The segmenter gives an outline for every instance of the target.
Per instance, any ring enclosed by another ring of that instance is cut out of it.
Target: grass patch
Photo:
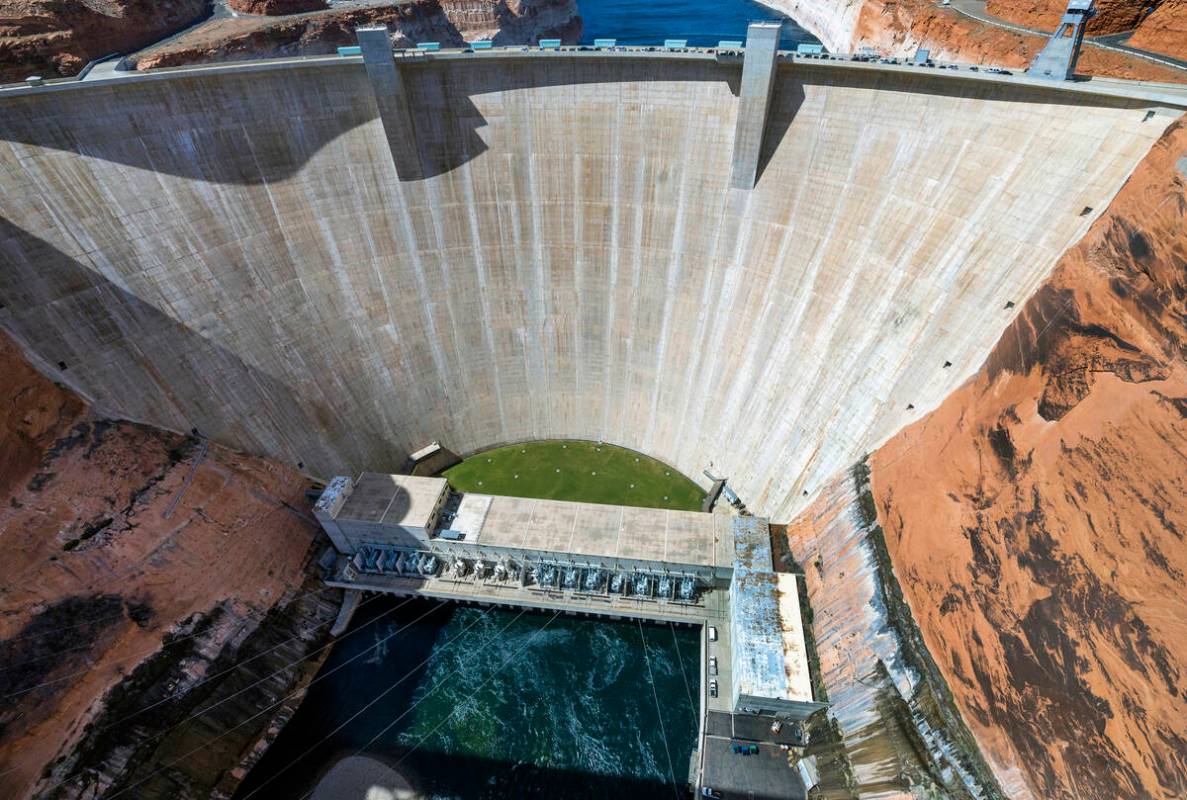
[[[500,495],[694,511],[699,511],[705,494],[699,486],[671,467],[640,453],[612,445],[572,440],[548,440],[501,447],[472,456],[442,473],[455,491]]]

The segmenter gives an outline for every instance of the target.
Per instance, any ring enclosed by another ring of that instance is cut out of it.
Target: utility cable
[[[448,674],[434,685],[428,692],[381,730],[364,745],[353,754],[360,755],[373,745],[402,719],[410,713],[450,678],[461,670],[460,666]],[[552,617],[519,648],[510,656],[467,697],[466,701],[471,700],[483,686],[499,674],[507,664],[526,649],[528,645],[552,623],[562,611],[557,610]],[[393,764],[393,770],[397,767],[446,721],[452,717],[461,704],[457,704],[452,712],[448,715]],[[525,608],[501,630],[500,634],[504,632],[529,609]],[[298,800],[307,800],[316,789],[316,785],[301,796]],[[250,798],[250,793],[243,800]]]
[[[664,723],[655,685],[654,676],[650,662],[646,640],[643,631],[640,618],[636,617],[637,623],[649,676],[649,680],[660,726],[662,739],[667,760],[674,796],[679,800],[679,793],[676,781]]]
[[[198,687],[210,681],[234,671],[257,659],[262,657],[301,637],[301,634],[296,634],[270,648],[255,655],[234,663],[221,671],[206,677],[189,687],[178,691],[127,715],[101,728],[96,732],[103,732],[164,703],[191,692]],[[268,677],[272,677],[289,668],[360,631],[398,609],[409,601],[405,601],[392,609],[377,616],[306,655],[272,672]],[[356,611],[387,595],[376,594],[357,605]],[[336,620],[327,620],[316,626],[315,630],[330,624]]]
[[[303,752],[269,777],[241,799],[247,800],[308,755],[376,704],[438,654],[442,650],[435,650],[381,693],[372,699],[361,708]],[[441,685],[460,670],[459,668],[452,671],[380,732],[380,736],[413,710]],[[465,628],[446,643],[445,647],[453,643],[490,612],[488,608]],[[526,607],[505,626],[490,639],[493,639],[503,633],[527,611]]]
[[[35,633],[28,634],[7,639],[0,640],[0,644],[9,644],[30,639],[36,638],[92,624],[96,624],[112,620],[126,618],[126,613],[122,607],[120,613],[104,616],[99,616],[92,618],[83,620],[69,625],[59,626]]]
[[[161,739],[169,733],[184,724],[255,687],[256,686],[294,666],[316,655],[323,650],[363,629],[387,615],[397,610],[413,598],[409,599],[370,620],[366,623],[321,647],[267,675],[244,688],[220,700],[201,710],[194,713],[174,724],[141,741],[140,745]],[[108,724],[96,731],[98,733],[105,731],[176,696],[176,694],[170,697],[134,712],[114,722]],[[209,676],[180,694],[187,693],[203,683],[214,678],[219,674],[224,674],[238,668],[242,664],[235,664],[222,672],[215,675]],[[57,789],[69,781],[69,777],[42,790],[42,794]],[[296,691],[274,703],[269,708],[273,707],[296,694]],[[253,719],[263,712],[259,712],[246,721]]]
[[[393,768],[396,768],[449,720],[467,703],[472,700],[485,685],[502,673],[506,666],[528,648],[533,641],[558,617],[561,611],[557,610],[552,617],[548,619],[542,627],[528,638],[524,644],[504,660],[496,670],[479,684],[477,688],[467,696],[462,703],[455,704],[451,711],[427,733],[423,736],[394,763]],[[385,732],[387,728],[379,734],[362,749],[365,750]],[[392,727],[393,723],[387,727]]]
[[[150,650],[143,651],[139,653],[105,662],[100,659],[100,663],[55,679],[49,680],[21,690],[0,696],[0,700],[20,696],[44,687],[60,683],[90,672],[100,666],[122,663],[135,659],[140,659],[152,654],[203,634],[205,630],[199,630],[184,636],[177,637]],[[293,598],[288,604],[325,590],[323,587]],[[262,622],[262,618],[256,618],[252,615],[259,612],[253,608],[247,616],[255,622]],[[264,611],[265,617],[268,612]]]
[[[690,714],[693,716],[694,724],[698,723],[697,713],[697,709],[692,697],[690,686],[684,666],[675,628],[673,623],[669,622],[669,626],[671,631],[676,653],[677,662],[679,666],[689,703]]]
[[[154,770],[134,783],[107,797],[108,800],[121,795],[167,769],[171,768],[221,739],[244,725],[299,694],[324,679],[332,675],[399,634],[442,606],[434,605],[418,618],[402,626],[392,633],[371,645],[342,663],[318,675],[306,685],[297,689],[265,707],[251,716],[219,734],[207,742],[187,752],[177,759]],[[153,737],[158,739],[183,724],[209,711],[246,690],[237,693],[221,700],[205,709],[190,716]],[[409,597],[407,603],[415,598]]]
[[[97,577],[94,581],[71,590],[72,594],[94,593],[99,587],[105,587],[118,582],[138,571],[144,571],[145,561],[137,561],[104,577]],[[267,513],[282,510],[297,511],[281,500],[260,495],[258,499],[268,504]],[[320,530],[319,524],[311,516],[302,516],[298,510],[297,515],[301,520],[315,529]],[[39,600],[28,604],[15,611],[22,611],[35,607],[45,601]],[[261,514],[253,517],[253,521],[265,515]],[[316,534],[311,541],[311,546],[316,540]],[[36,577],[30,574],[25,576],[31,578]]]
[[[94,733],[102,733],[162,704],[191,692],[200,686],[219,677],[228,674],[300,637],[302,634],[296,634],[266,650],[248,658],[235,662],[220,672],[207,676],[190,686],[179,690],[147,706],[143,707],[97,729]],[[401,606],[397,606],[388,612],[378,616],[320,648],[276,670],[264,679],[270,678],[312,656],[337,642],[342,640],[370,625],[392,611],[396,610]],[[385,595],[377,594],[359,604],[360,609]],[[0,777],[16,770],[18,765],[0,771]],[[330,624],[335,620],[327,620],[315,627],[315,630]],[[160,735],[169,731],[165,730]]]

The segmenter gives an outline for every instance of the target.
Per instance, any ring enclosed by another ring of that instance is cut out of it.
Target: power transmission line
[[[666,734],[666,728],[663,721],[654,679],[649,657],[648,650],[641,623],[641,619],[636,618],[648,672],[650,685],[660,725],[662,739],[667,760],[674,796],[679,800],[679,793],[676,781]]]
[[[189,693],[206,683],[236,670],[294,640],[302,636],[297,634],[254,656],[235,662],[221,671],[203,678],[191,686],[177,691],[149,705],[128,714],[91,732],[95,734],[104,732],[169,701]],[[265,676],[264,680],[273,677],[283,671],[315,655],[330,646],[365,628],[410,601],[410,599],[337,638],[327,644]],[[365,606],[385,595],[376,594],[360,603],[358,609]],[[17,765],[0,772],[0,777],[18,769]],[[169,732],[172,727],[145,741],[150,741]],[[327,620],[314,628],[320,628],[334,621]],[[219,701],[224,702],[242,692]]]
[[[675,628],[673,623],[669,622],[669,626],[671,630],[676,652],[676,659],[679,666],[689,704],[690,713],[693,717],[694,723],[698,722],[697,717],[697,711],[692,696],[690,686],[683,663]]]
[[[251,716],[216,736],[202,745],[187,752],[177,759],[162,766],[130,785],[107,797],[106,800],[112,800],[167,769],[177,765],[251,721],[328,677],[394,637],[442,606],[436,604],[419,617],[340,664],[316,676],[309,684],[294,691],[265,707]],[[233,695],[185,719],[153,738],[159,738],[179,726],[209,711],[237,695]]]
[[[201,629],[192,633],[172,639],[153,649],[105,662],[100,659],[100,663],[55,679],[43,682],[27,688],[0,696],[0,700],[20,696],[44,687],[60,683],[90,672],[99,666],[123,663],[135,659],[140,659],[180,643],[195,638],[206,631]],[[324,591],[324,587],[302,594],[291,600],[289,604],[314,594]],[[250,616],[259,612],[253,608],[249,612],[248,616],[255,622],[261,622],[263,618],[255,618]],[[269,612],[265,610],[264,617]]]
[[[460,666],[444,677],[422,697],[369,740],[364,746],[355,752],[356,756],[366,751],[402,719],[428,698],[439,686],[443,686],[448,679],[461,670]],[[467,701],[471,700],[482,687],[502,671],[508,663],[517,656],[560,615],[561,611],[557,610],[545,624],[529,638],[527,642],[510,656],[467,697]],[[451,718],[461,704],[457,704],[452,712],[395,762],[393,769],[397,767],[446,721]],[[526,607],[501,630],[500,634],[505,631],[526,612]],[[300,800],[307,800],[316,789],[316,785],[301,796]],[[248,800],[250,793],[242,800]]]
[[[373,706],[434,657],[441,650],[436,650],[352,715],[345,721],[320,739],[313,745],[272,775],[241,799],[248,800],[254,795],[349,724]],[[422,702],[450,677],[459,672],[459,668],[452,671],[435,686],[377,734],[376,739],[402,719]],[[451,639],[445,646],[455,641],[488,613],[490,609],[487,609],[459,634]],[[527,611],[526,607],[494,636],[501,635]]]

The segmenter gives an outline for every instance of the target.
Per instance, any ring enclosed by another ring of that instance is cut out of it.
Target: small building
[[[409,458],[411,465],[407,471],[416,476],[432,476],[441,474],[446,470],[462,461],[458,455],[435,441],[410,454]]]
[[[815,702],[799,600],[796,575],[773,572],[768,525],[764,519],[739,518],[735,525],[735,559],[730,587],[731,699],[734,713],[760,714],[788,719],[805,719],[826,704]]]
[[[427,547],[441,510],[448,496],[448,484],[446,479],[364,472],[355,482],[343,475],[332,479],[315,506],[314,514],[340,552],[351,555],[366,544],[416,548]]]

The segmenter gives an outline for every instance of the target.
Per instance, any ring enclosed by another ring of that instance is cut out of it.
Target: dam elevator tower
[[[1027,74],[1035,78],[1051,80],[1072,80],[1080,53],[1087,23],[1096,13],[1094,4],[1095,0],[1070,0],[1059,26],[1027,70]]]

